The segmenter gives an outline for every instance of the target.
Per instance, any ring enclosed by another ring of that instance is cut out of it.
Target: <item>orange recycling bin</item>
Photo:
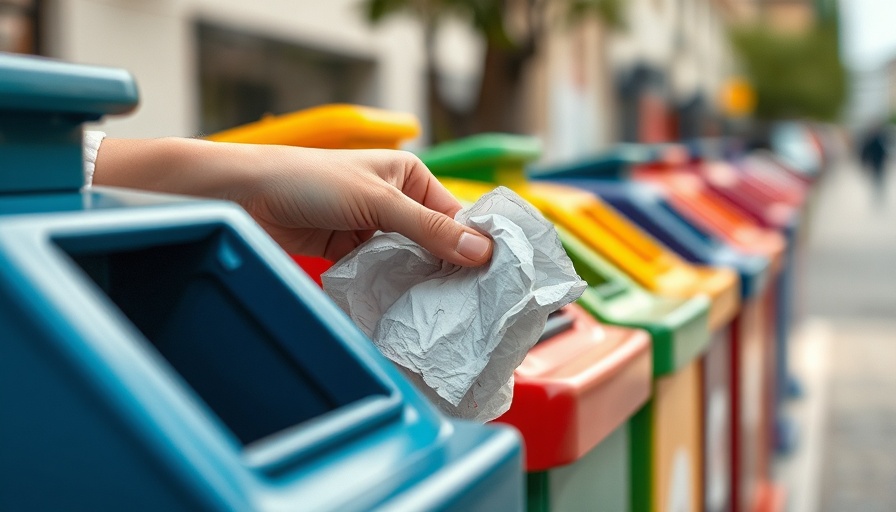
[[[753,434],[740,436],[739,457],[735,462],[737,479],[735,493],[737,501],[735,510],[749,512],[775,511],[784,509],[784,490],[773,482],[771,473],[774,427],[774,399],[776,383],[775,360],[775,324],[777,313],[777,285],[784,263],[786,240],[781,233],[758,226],[749,216],[708,189],[702,179],[693,174],[652,172],[648,170],[635,170],[635,178],[659,184],[668,192],[668,199],[677,211],[695,225],[711,233],[738,250],[748,254],[762,255],[771,261],[772,284],[765,288],[763,300],[747,302],[741,316],[741,323],[735,331],[739,336],[741,372],[745,380],[741,387],[744,393],[761,393],[761,407],[756,408],[757,398],[751,395],[738,397],[743,408],[740,415],[741,431]],[[763,326],[757,332],[756,325]]]
[[[327,149],[398,149],[403,142],[417,136],[420,131],[419,123],[414,115],[356,105],[344,104],[330,104],[276,116],[266,116],[258,121],[233,128],[208,136],[209,141],[286,145]],[[325,258],[299,255],[292,255],[293,259],[321,286],[320,275],[333,264]]]
[[[593,195],[573,188],[543,183],[528,183],[525,178],[524,165],[539,153],[525,137],[497,134],[487,134],[437,146],[421,157],[434,173],[453,177],[478,179],[509,186],[538,208],[551,220],[578,239],[590,250],[604,257],[648,290],[660,295],[683,298],[706,295],[711,298],[709,321],[714,338],[723,340],[739,307],[739,278],[733,270],[694,266],[664,248]],[[634,419],[634,440],[656,440],[656,446],[679,447],[672,450],[651,450],[652,443],[632,442],[632,504],[634,510],[699,510],[702,499],[702,409],[701,368],[698,360],[675,373],[656,380],[652,405],[644,408]]]

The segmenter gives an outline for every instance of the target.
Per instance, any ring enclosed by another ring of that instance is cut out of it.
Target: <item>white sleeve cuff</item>
[[[99,131],[85,131],[83,137],[83,156],[84,184],[85,188],[92,186],[95,164],[99,148],[103,140],[106,136],[106,133]]]

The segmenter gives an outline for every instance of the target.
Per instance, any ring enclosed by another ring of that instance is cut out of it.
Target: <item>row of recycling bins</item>
[[[569,166],[534,167],[541,151],[536,139],[500,134],[482,135],[434,147],[418,155],[458,198],[469,203],[499,184],[512,188],[553,220],[576,269],[589,286],[580,299],[550,316],[540,340],[517,370],[512,408],[493,425],[481,426],[442,417],[235,204],[105,188],[82,189],[81,136],[83,123],[134,109],[138,93],[128,73],[0,54],[0,333],[0,454],[0,509],[9,510],[318,510],[456,510],[757,511],[781,509],[785,497],[769,471],[774,451],[792,441],[780,404],[793,387],[785,370],[802,214],[812,189],[812,178],[782,164],[773,154],[752,153],[730,164],[675,146],[625,146]],[[211,136],[214,140],[336,148],[395,148],[418,133],[417,121],[406,115],[336,104],[271,118]],[[317,278],[329,262],[295,256],[306,273]]]
[[[699,146],[623,145],[601,154],[564,165],[536,166],[542,150],[536,138],[504,134],[484,134],[435,146],[417,155],[456,197],[470,204],[499,184],[515,190],[555,223],[566,251],[589,286],[578,302],[552,314],[542,336],[515,373],[514,399],[510,410],[495,422],[514,425],[523,435],[526,458],[528,510],[687,511],[762,511],[783,509],[786,495],[771,477],[773,452],[789,450],[796,437],[780,406],[798,385],[787,373],[787,340],[791,325],[801,216],[805,212],[814,178],[767,152],[754,152],[730,161],[712,158]],[[338,104],[264,120],[215,135],[214,140],[338,148],[395,148],[416,133],[416,122],[408,116]],[[315,279],[330,263],[296,256],[296,261]],[[314,141],[304,134],[313,125]]]

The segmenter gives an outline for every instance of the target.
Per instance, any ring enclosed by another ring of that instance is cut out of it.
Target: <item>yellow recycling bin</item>
[[[266,116],[258,121],[216,133],[207,137],[212,141],[286,145],[330,149],[398,149],[403,141],[416,137],[420,130],[418,121],[412,114],[402,113],[349,104],[331,104],[276,116]]]

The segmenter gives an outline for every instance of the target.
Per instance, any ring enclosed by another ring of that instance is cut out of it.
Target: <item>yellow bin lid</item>
[[[715,330],[729,323],[737,313],[739,306],[739,275],[732,269],[694,265],[676,255],[591,193],[571,187],[540,182],[517,184],[514,189],[538,208],[550,219],[573,233],[593,250],[606,258],[647,289],[661,295],[683,298],[706,293],[712,300],[709,316],[710,329]]]
[[[276,116],[267,116],[258,121],[230,129],[208,136],[209,141],[286,145],[330,149],[398,149],[403,141],[416,137],[420,131],[419,123],[413,114],[395,112],[363,106],[344,104],[330,104]]]
[[[461,179],[439,177],[438,179],[461,203],[473,204],[482,196],[495,189],[497,185],[488,184],[483,182]]]

